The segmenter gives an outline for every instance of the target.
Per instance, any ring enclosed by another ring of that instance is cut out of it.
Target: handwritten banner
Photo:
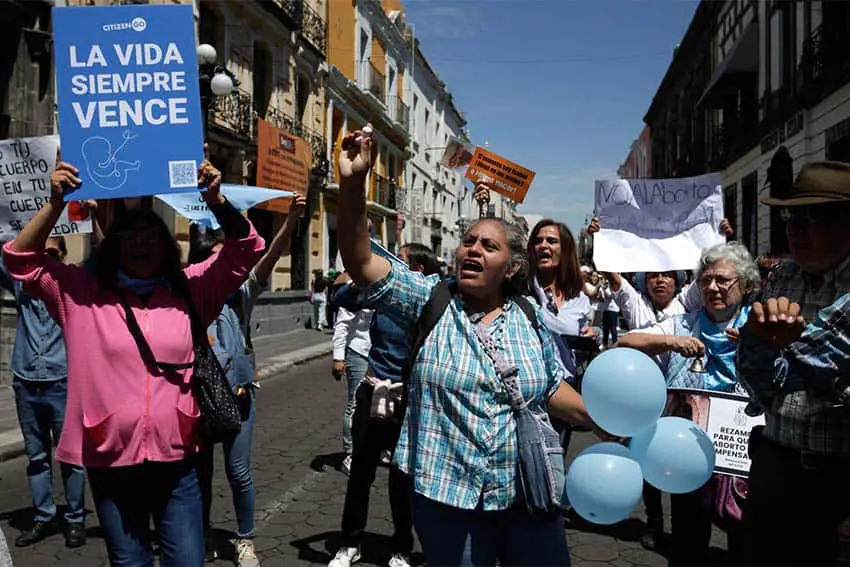
[[[749,437],[753,428],[765,423],[764,416],[750,417],[744,411],[750,400],[744,395],[701,390],[670,390],[667,414],[681,415],[690,419],[707,433],[714,443],[716,457],[714,473],[743,477],[748,477],[751,461],[748,454]]]
[[[55,136],[37,137],[0,141],[0,241],[12,239],[50,199],[50,176],[55,168],[59,139]],[[50,236],[63,236],[92,232],[92,222],[88,211],[82,209],[78,202],[73,202],[65,209]]]
[[[168,205],[178,214],[189,220],[209,227],[216,231],[220,226],[217,220],[206,204],[202,194],[197,193],[185,193],[156,195],[156,198]],[[283,193],[287,198],[292,196],[292,192],[282,192],[277,190],[244,185],[221,184],[221,192],[239,211],[245,211],[259,204],[275,199],[279,199]]]
[[[264,187],[297,193],[305,195],[309,187],[312,164],[312,148],[307,142],[282,129],[276,127],[259,117],[257,121],[258,145],[257,182]],[[282,213],[288,212],[291,200],[282,198],[261,204],[259,208]]]
[[[203,157],[203,140],[193,7],[185,5],[83,7],[58,7],[53,9],[58,109],[64,160],[78,166],[83,185],[67,199],[139,197],[158,193],[196,191],[198,166]]]
[[[534,172],[483,148],[477,147],[467,168],[465,177],[474,182],[486,181],[493,190],[514,201],[522,204],[535,176]]]
[[[594,237],[594,262],[600,271],[619,272],[689,270],[695,267],[703,249],[725,241],[719,233],[719,225],[724,216],[721,174],[713,173],[697,177],[660,180],[596,180],[595,197],[596,211],[602,228]]]

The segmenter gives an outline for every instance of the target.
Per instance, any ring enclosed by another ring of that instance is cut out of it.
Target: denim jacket
[[[62,329],[53,319],[42,301],[23,292],[22,283],[10,277],[3,263],[0,259],[0,285],[14,295],[18,317],[16,338],[13,350],[11,369],[16,378],[33,381],[54,381],[67,378],[67,365],[65,344]]]

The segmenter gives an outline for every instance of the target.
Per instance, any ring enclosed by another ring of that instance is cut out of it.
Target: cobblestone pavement
[[[341,418],[345,387],[330,377],[330,357],[325,357],[295,368],[265,383],[258,397],[258,419],[254,442],[254,473],[257,492],[257,530],[256,547],[265,567],[327,563],[339,544],[339,524],[343,503],[346,478],[337,468],[341,459]],[[659,566],[667,563],[663,556],[642,549],[638,541],[643,523],[637,513],[634,518],[611,529],[603,529],[575,521],[565,530],[576,566]],[[104,544],[95,514],[91,513],[88,523],[89,543],[81,549],[67,550],[60,534],[30,548],[12,550],[16,566],[98,566],[107,564]],[[0,464],[0,524],[11,543],[31,515],[23,458]],[[363,547],[365,565],[386,565],[391,527],[386,485],[387,475],[383,469],[378,476],[373,493],[369,525]],[[229,489],[222,469],[218,470],[214,487],[215,498],[213,514],[217,536],[224,542],[235,528]],[[588,433],[574,436],[572,453],[594,441]],[[714,544],[718,549],[717,562],[721,562],[725,537],[715,532]],[[226,557],[213,565],[231,565]],[[423,562],[420,554],[413,560]]]

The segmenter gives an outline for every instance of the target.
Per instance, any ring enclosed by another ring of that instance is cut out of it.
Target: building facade
[[[464,170],[444,167],[440,162],[451,139],[469,142],[465,118],[457,108],[449,91],[427,60],[412,32],[408,30],[407,37],[411,46],[409,67],[412,71],[406,75],[406,99],[411,110],[410,132],[411,136],[411,158],[408,162],[405,178],[408,190],[403,205],[405,218],[404,237],[407,242],[416,242],[430,246],[441,259],[450,263],[464,227],[464,220],[471,217],[473,205],[472,191],[464,184]]]
[[[618,177],[622,179],[648,179],[652,178],[652,154],[650,128],[645,125],[641,132],[640,136],[632,142],[629,152],[624,162],[619,167],[617,171]]]
[[[778,195],[790,188],[790,181],[806,162],[825,159],[850,161],[850,62],[845,39],[850,33],[850,3],[815,0],[758,2],[754,0],[731,0],[716,2],[702,1],[645,118],[652,132],[652,161],[656,177],[688,176],[713,171],[723,172],[725,213],[736,228],[737,236],[755,254],[779,255],[788,251],[779,212],[760,204],[759,199],[769,194]]]
[[[368,214],[373,226],[373,235],[393,252],[401,242],[404,219],[400,210],[405,199],[404,176],[405,164],[409,157],[410,111],[404,100],[405,75],[408,71],[409,47],[404,35],[404,14],[400,3],[387,2],[384,6],[377,0],[362,0],[354,2],[329,2],[328,78],[327,83],[326,129],[327,145],[325,151],[332,165],[329,169],[326,187],[321,196],[319,234],[319,268],[340,268],[338,254],[336,224],[338,209],[338,158],[344,133],[372,124],[377,159],[367,184]]]

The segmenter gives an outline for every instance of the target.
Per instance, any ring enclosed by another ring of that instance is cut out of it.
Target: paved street
[[[330,358],[324,357],[290,370],[264,382],[258,401],[258,422],[255,435],[254,472],[257,489],[257,548],[265,566],[326,564],[337,546],[346,477],[336,469],[340,459],[340,418],[345,394],[343,385],[330,378]],[[578,523],[565,531],[572,549],[574,565],[585,567],[606,565],[617,566],[659,566],[667,563],[663,556],[643,550],[638,541],[642,523],[636,518],[609,530]],[[67,550],[60,534],[26,550],[12,548],[16,566],[106,566],[106,553],[94,513],[88,523],[89,544],[80,550]],[[16,459],[0,465],[0,524],[11,542],[29,516],[29,501],[24,474],[25,460]],[[369,565],[386,565],[391,524],[386,492],[386,471],[381,471],[378,476],[362,563]],[[216,478],[213,514],[217,533],[224,541],[235,527],[228,487],[222,469]],[[587,433],[574,436],[574,452],[593,441]],[[715,533],[715,546],[721,547],[726,539]],[[229,565],[229,560],[221,559],[215,565]]]

